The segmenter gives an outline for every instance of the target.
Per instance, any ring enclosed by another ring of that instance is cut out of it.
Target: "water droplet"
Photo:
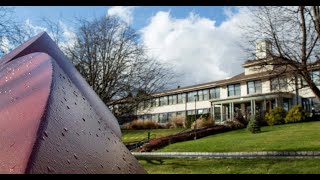
[[[16,166],[17,165],[14,166],[10,168],[10,172],[13,172]]]
[[[17,100],[17,99],[18,98],[14,97],[9,98],[11,99],[11,102],[13,102]]]
[[[48,136],[48,135],[46,131],[44,131],[44,134],[47,138]]]
[[[47,168],[48,172],[52,173],[53,172],[55,171],[50,167],[48,165]]]
[[[68,130],[65,126],[64,130],[67,132]]]
[[[13,142],[10,146],[10,148],[14,146],[15,144],[15,142]]]
[[[75,159],[78,159],[77,155],[75,153],[74,155]]]

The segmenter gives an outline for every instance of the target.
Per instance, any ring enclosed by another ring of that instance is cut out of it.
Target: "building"
[[[268,40],[264,40],[256,43],[256,59],[252,60],[248,60],[242,65],[244,72],[233,77],[222,80],[173,89],[153,94],[154,99],[149,103],[145,103],[139,107],[136,111],[139,119],[148,119],[162,123],[166,123],[171,118],[175,116],[192,116],[204,114],[208,114],[214,118],[216,123],[222,123],[227,120],[233,120],[236,115],[240,113],[246,120],[252,115],[264,117],[265,112],[277,106],[281,106],[288,110],[294,105],[301,104],[303,108],[309,111],[313,108],[317,107],[318,102],[310,89],[304,86],[304,81],[299,77],[286,74],[274,77],[274,70],[278,68],[273,65],[265,65],[261,67],[261,62],[268,62],[272,57],[270,56],[271,44]],[[319,73],[320,65],[319,68],[310,69],[314,81],[316,85],[320,85]]]

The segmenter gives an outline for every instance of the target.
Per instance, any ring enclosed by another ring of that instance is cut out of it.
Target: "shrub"
[[[247,120],[244,118],[242,113],[240,109],[237,109],[235,115],[234,119],[236,119],[234,120],[244,125],[245,127],[248,123]]]
[[[186,118],[183,116],[178,116],[174,117],[169,120],[168,127],[171,128],[186,128]]]
[[[261,132],[261,130],[258,122],[254,116],[253,115],[250,119],[250,120],[247,126],[247,130],[251,132],[252,133],[257,133]]]
[[[232,120],[228,120],[224,122],[224,124],[225,126],[230,128],[233,129],[237,129],[244,128],[245,126],[245,125],[241,123],[241,122],[236,119]]]
[[[285,122],[288,123],[292,123],[301,121],[305,120],[308,115],[306,111],[303,109],[301,105],[295,105],[297,106],[293,106],[288,112],[287,116],[285,118]]]
[[[279,106],[271,110],[267,113],[266,113],[265,117],[268,124],[268,125],[272,126],[273,125],[284,124],[285,122],[284,120],[286,116],[286,112],[283,107]]]
[[[206,116],[201,116],[200,118],[195,121],[191,124],[191,129],[200,128],[211,126],[213,126],[215,124],[213,118],[210,116],[204,117]]]
[[[151,120],[134,120],[134,121],[127,123],[123,125],[123,128],[130,129],[138,130],[143,129],[157,129],[162,127],[157,123]]]

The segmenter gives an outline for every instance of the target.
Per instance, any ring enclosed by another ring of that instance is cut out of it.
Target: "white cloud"
[[[125,6],[115,6],[111,7],[111,8],[107,10],[107,15],[110,16],[117,16],[125,22],[129,24],[133,21],[133,11],[135,7],[133,6],[123,7]]]
[[[182,74],[178,84],[184,86],[224,79],[225,78],[243,72],[241,65],[245,60],[245,54],[238,43],[241,39],[241,28],[237,25],[243,21],[248,21],[248,16],[245,9],[240,9],[236,12],[232,12],[232,8],[225,11],[227,19],[218,26],[214,20],[203,17],[191,12],[187,18],[178,19],[170,16],[170,12],[160,11],[153,16],[147,26],[141,29],[142,41],[150,50],[150,54],[161,59],[163,61],[173,65],[175,72]]]
[[[29,33],[32,35],[35,35],[44,31],[47,31],[47,28],[40,26],[39,26],[32,24],[31,20],[28,18],[25,22],[26,29],[30,31]]]
[[[60,42],[59,46],[63,48],[72,47],[74,44],[76,40],[76,35],[74,31],[64,23],[61,21],[59,21],[59,24],[63,32],[62,34],[63,40],[64,41]]]
[[[62,32],[62,33],[57,35],[61,37],[61,39],[58,45],[60,46],[58,47],[64,48],[69,47],[73,45],[76,39],[76,35],[72,29],[73,28],[68,27],[64,22],[60,21],[58,22],[60,27],[58,28],[61,28]],[[52,39],[54,36],[53,32],[51,32],[45,27],[33,24],[30,19],[27,19],[25,22],[26,30],[30,32],[27,33],[31,36],[34,36],[44,31],[46,31]]]
[[[6,54],[9,53],[9,52],[12,47],[12,46],[9,41],[7,37],[6,36],[2,36],[4,37],[1,37],[0,46],[0,53]]]

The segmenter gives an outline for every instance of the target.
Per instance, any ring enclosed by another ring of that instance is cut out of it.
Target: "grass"
[[[124,144],[127,144],[131,142],[135,142],[145,140],[148,138],[148,133],[150,130],[151,135],[150,139],[162,137],[178,133],[183,131],[187,129],[178,128],[176,129],[160,129],[142,130],[122,130],[122,140]]]
[[[162,162],[154,160],[150,161],[143,160],[139,160],[139,163],[146,169],[149,174],[320,174],[320,159],[306,159],[308,158],[300,159],[288,159],[282,158],[280,159],[166,159],[162,160]]]
[[[176,143],[167,146],[156,151],[169,152],[225,152],[248,151],[310,151],[314,150],[319,151],[320,149],[320,140],[319,142],[320,134],[320,121],[315,121],[313,122],[309,122],[289,124],[272,126],[272,127],[269,126],[261,127],[261,133],[252,134],[245,129],[236,130],[232,131],[205,137],[200,139]]]

